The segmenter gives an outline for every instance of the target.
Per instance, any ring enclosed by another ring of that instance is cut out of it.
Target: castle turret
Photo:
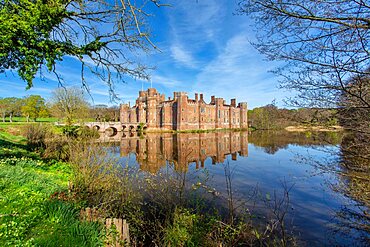
[[[127,104],[121,104],[120,107],[120,122],[123,123],[128,123],[129,121],[129,105]]]

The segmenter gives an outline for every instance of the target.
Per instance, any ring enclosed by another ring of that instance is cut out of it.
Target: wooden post
[[[130,243],[129,232],[129,226],[126,221],[126,220],[114,218],[107,218],[106,221],[106,227],[108,236],[108,240],[106,246],[109,247],[120,247],[124,246],[123,243],[128,244]],[[113,223],[117,231],[117,236],[112,235],[109,231],[112,227]]]
[[[122,234],[123,240],[127,242],[129,245],[130,241],[129,230],[129,226],[127,222],[125,221],[127,220],[123,220],[122,229]]]
[[[98,221],[104,224],[105,219],[105,223],[107,238],[106,247],[121,247],[126,246],[130,243],[129,230],[129,225],[126,220],[117,218],[106,218],[100,217],[98,209],[94,208],[89,208],[81,209],[80,214],[80,219],[85,221],[92,222]],[[115,234],[111,229],[113,224],[114,224],[116,230]]]

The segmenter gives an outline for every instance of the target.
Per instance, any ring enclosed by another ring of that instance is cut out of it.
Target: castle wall
[[[195,99],[189,99],[187,93],[183,92],[175,92],[172,99],[165,100],[165,95],[158,93],[155,88],[151,88],[146,91],[140,91],[134,107],[130,108],[130,105],[121,105],[121,120],[122,124],[127,126],[136,125],[136,126],[143,125],[149,130],[178,130],[217,129],[240,128],[247,128],[247,103],[240,103],[236,107],[236,100],[232,99],[230,104],[226,104],[223,98],[219,98],[211,97],[211,101],[208,105],[203,98],[203,93],[198,100],[198,94],[195,94]]]

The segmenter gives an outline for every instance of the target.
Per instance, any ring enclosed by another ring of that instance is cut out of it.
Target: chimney
[[[169,96],[168,98],[169,102],[171,99]]]
[[[214,104],[215,102],[215,96],[211,96],[211,104]]]
[[[231,106],[236,107],[236,99],[231,99]]]
[[[203,101],[203,94],[200,94],[200,101]]]
[[[198,93],[195,93],[195,101],[198,102]]]

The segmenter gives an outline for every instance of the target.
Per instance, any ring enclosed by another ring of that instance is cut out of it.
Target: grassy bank
[[[101,237],[101,227],[95,224],[78,221],[79,203],[72,200],[64,200],[63,196],[67,189],[68,180],[71,174],[71,169],[69,164],[52,160],[45,160],[40,157],[38,153],[29,150],[25,143],[25,138],[20,135],[14,135],[8,132],[14,128],[15,124],[7,126],[7,131],[0,131],[0,246],[98,246],[102,244]]]

